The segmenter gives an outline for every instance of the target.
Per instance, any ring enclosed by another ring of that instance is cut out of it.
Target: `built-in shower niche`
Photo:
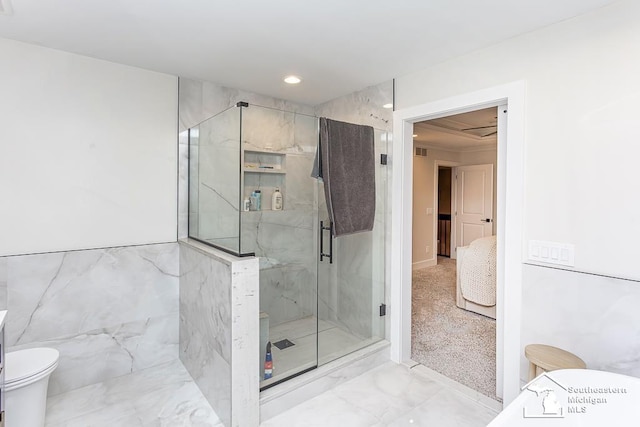
[[[260,351],[254,365],[261,390],[342,357],[384,338],[384,319],[379,316],[379,306],[384,300],[384,262],[386,171],[384,165],[376,165],[376,224],[373,231],[351,236],[331,238],[327,231],[323,231],[324,252],[329,251],[333,241],[333,263],[326,257],[320,260],[320,222],[328,223],[323,184],[311,177],[318,140],[318,117],[240,103],[190,129],[189,207],[189,236],[238,256],[254,255],[259,258],[259,309],[254,315],[260,325],[259,340]],[[244,202],[256,189],[261,191],[261,210],[244,211]],[[387,152],[386,133],[375,131],[376,157]],[[273,377],[265,379],[266,346],[269,341],[272,345]],[[272,210],[271,198],[276,187],[283,195],[283,210]]]

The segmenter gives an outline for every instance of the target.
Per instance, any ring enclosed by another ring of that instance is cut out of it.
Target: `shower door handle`
[[[328,257],[330,264],[332,264],[333,254],[333,240],[332,235],[333,223],[329,221],[329,227],[324,226],[324,221],[320,221],[320,261],[323,261],[324,257]],[[324,254],[324,231],[329,230],[329,254]]]

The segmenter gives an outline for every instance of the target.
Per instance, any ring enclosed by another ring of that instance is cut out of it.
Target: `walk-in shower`
[[[388,133],[375,129],[375,184],[376,192],[374,230],[336,238],[331,236],[323,184],[311,176],[318,140],[318,117],[264,107],[241,102],[189,129],[189,237],[239,256],[255,255],[260,261],[260,355],[256,355],[255,367],[262,389],[332,361],[384,338],[385,220],[387,194],[387,168],[382,160],[387,154]],[[270,342],[273,371],[265,376],[266,349]],[[281,194],[281,210],[274,210],[271,198],[276,190]]]

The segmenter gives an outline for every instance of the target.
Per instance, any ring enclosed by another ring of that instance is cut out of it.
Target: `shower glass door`
[[[260,353],[258,367],[261,391],[384,338],[384,317],[380,317],[380,305],[384,302],[385,262],[385,231],[387,167],[379,163],[380,155],[387,153],[387,133],[375,130],[376,182],[376,217],[373,231],[332,239],[329,230],[320,230],[320,223],[329,228],[323,185],[311,176],[318,140],[318,118],[310,115],[249,104],[241,107],[241,167],[240,200],[251,200],[259,190],[261,197],[261,207],[251,206],[240,213],[240,248],[242,253],[253,252],[260,260]],[[283,198],[283,210],[275,210],[271,200],[276,188]],[[323,256],[320,261],[320,239],[325,252],[333,251],[332,261]]]
[[[384,339],[384,318],[381,314],[381,305],[384,301],[385,265],[385,224],[387,189],[387,166],[381,163],[381,155],[387,155],[388,136],[386,132],[375,130],[375,151],[376,207],[374,227],[372,231],[332,238],[323,184],[318,182],[318,195],[319,234],[322,245],[318,259],[318,365],[322,365]]]
[[[241,248],[243,252],[253,252],[259,258],[260,304],[260,359],[258,364],[261,390],[317,367],[317,318],[316,314],[317,274],[317,203],[316,182],[311,176],[317,141],[317,118],[311,115],[258,106],[251,104],[242,108],[242,125],[241,130],[242,152],[241,199],[251,201],[260,192],[261,202],[259,207],[250,203],[249,210],[241,212]],[[276,190],[282,195],[282,206],[274,206],[271,199]]]

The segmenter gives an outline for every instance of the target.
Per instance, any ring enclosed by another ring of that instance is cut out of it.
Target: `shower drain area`
[[[273,343],[274,346],[280,350],[283,350],[287,348],[291,347],[295,345],[294,343],[287,339],[284,339]]]

